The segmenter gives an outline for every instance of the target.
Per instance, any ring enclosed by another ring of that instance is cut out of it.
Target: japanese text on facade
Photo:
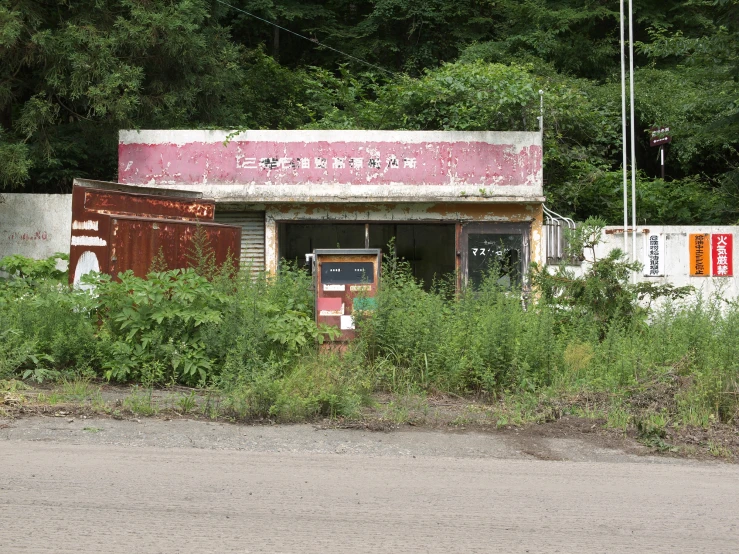
[[[237,169],[271,170],[284,169],[292,170],[311,169],[363,169],[367,160],[366,167],[373,169],[417,169],[417,157],[404,157],[400,158],[394,155],[383,158],[379,156],[366,158],[362,157],[300,157],[296,158],[286,157],[247,157],[238,153],[235,157]]]
[[[690,260],[691,264],[690,273],[691,276],[710,276],[710,251],[708,245],[710,238],[710,234],[690,234]]]
[[[717,233],[715,234],[691,234],[689,243],[690,251],[690,276],[696,276],[733,277],[733,235],[726,233]]]

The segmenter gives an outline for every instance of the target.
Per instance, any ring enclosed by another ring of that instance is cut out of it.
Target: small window
[[[498,283],[503,287],[520,286],[525,286],[526,269],[530,260],[529,249],[529,225],[482,223],[474,223],[463,226],[461,246],[462,250],[464,276],[466,284],[475,287],[479,286],[483,281],[486,275],[494,271],[498,276]]]
[[[502,234],[492,233],[478,234],[469,234],[468,241],[468,283],[476,287],[480,285],[487,274],[493,271],[499,275],[498,284],[507,287],[514,285],[520,285],[523,273],[522,260],[523,241],[521,234]]]

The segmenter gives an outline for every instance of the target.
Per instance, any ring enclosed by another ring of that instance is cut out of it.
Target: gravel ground
[[[350,429],[340,429],[307,424],[254,426],[184,419],[170,420],[151,418],[120,420],[93,417],[87,418],[61,416],[22,418],[6,422],[7,427],[0,429],[0,440],[41,441],[69,444],[134,447],[189,448],[277,453],[352,454],[368,456],[419,456],[467,458],[534,459],[570,461],[618,462],[674,464],[681,462],[674,458],[646,456],[648,450],[634,442],[624,441],[621,448],[605,447],[598,435],[581,434],[570,437],[538,437],[525,429],[506,432],[448,432],[408,428],[384,432]]]
[[[739,491],[739,469],[736,465],[647,456],[642,452],[604,447],[588,437],[540,437],[517,433],[458,433],[408,430],[388,432],[329,429],[311,425],[247,426],[197,421],[148,419],[123,421],[100,418],[35,417],[0,421],[0,552],[138,552],[446,552],[735,552],[739,550],[739,516],[734,503]]]

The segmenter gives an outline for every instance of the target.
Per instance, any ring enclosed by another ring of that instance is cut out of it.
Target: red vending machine
[[[379,285],[381,265],[381,249],[318,249],[313,251],[313,271],[316,299],[316,322],[334,326],[340,329],[341,333],[334,341],[339,342],[346,342],[355,337],[355,321],[357,314],[374,309],[376,302],[375,296]]]

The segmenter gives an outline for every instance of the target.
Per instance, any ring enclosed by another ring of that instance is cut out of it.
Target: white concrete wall
[[[70,247],[71,225],[72,214],[71,210],[72,194],[57,195],[2,193],[0,197],[0,258],[9,255],[17,254],[36,259],[46,258],[57,252],[69,253]]]
[[[645,257],[645,248],[644,233],[662,235],[664,242],[664,275],[656,277],[645,276],[643,270],[635,276],[636,282],[652,282],[658,284],[671,284],[675,286],[691,285],[705,297],[718,293],[725,298],[737,298],[739,294],[739,281],[738,277],[690,277],[689,235],[702,233],[719,234],[732,234],[734,238],[733,245],[734,275],[739,274],[738,258],[739,254],[739,226],[659,226],[652,225],[637,228],[636,253],[637,259],[647,267],[648,261]],[[596,249],[596,257],[601,258],[614,248],[624,250],[623,227],[607,227],[603,235],[603,241]],[[632,235],[630,231],[627,235],[627,252],[631,257],[632,249]],[[580,275],[589,266],[586,262],[580,267],[574,266],[570,268]],[[586,257],[591,258],[590,252],[586,252]]]

